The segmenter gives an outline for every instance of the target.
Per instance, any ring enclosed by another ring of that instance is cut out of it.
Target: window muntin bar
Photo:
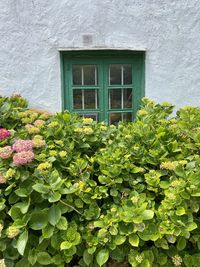
[[[98,72],[97,65],[90,64],[86,65],[82,65],[74,64],[72,66],[72,74],[73,80],[72,78],[73,84],[74,85],[84,86],[87,85],[97,85],[98,83]]]
[[[73,89],[73,109],[80,109],[84,110],[91,109],[98,109],[99,107],[99,96],[98,98],[99,90],[97,89],[87,89],[83,88],[85,89]]]

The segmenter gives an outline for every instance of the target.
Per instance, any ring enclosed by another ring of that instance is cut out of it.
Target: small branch
[[[68,204],[61,200],[59,200],[62,204],[72,209],[78,213],[78,214],[82,215],[78,210],[69,204]]]

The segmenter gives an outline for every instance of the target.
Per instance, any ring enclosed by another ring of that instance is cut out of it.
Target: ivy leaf
[[[52,205],[50,209],[49,210],[49,223],[54,226],[58,223],[61,217],[61,211],[59,207],[55,205]]]
[[[18,251],[20,254],[21,255],[23,256],[24,254],[24,250],[25,250],[28,239],[28,232],[26,229],[19,237],[17,241],[16,247]]]
[[[97,253],[96,258],[96,260],[100,267],[105,264],[108,260],[109,256],[109,250],[107,249],[102,249]]]

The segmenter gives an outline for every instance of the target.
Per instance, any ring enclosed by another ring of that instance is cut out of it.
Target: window
[[[138,108],[139,108],[141,98],[144,96],[144,52],[138,52],[105,50],[103,51],[77,51],[61,52],[62,74],[63,109],[67,109],[71,112],[75,112],[80,114],[85,117],[90,117],[98,121],[105,121],[111,124],[115,124],[121,121],[132,121]]]

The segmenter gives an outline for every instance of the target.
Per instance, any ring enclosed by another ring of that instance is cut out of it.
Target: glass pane
[[[80,65],[73,65],[72,69],[73,75],[73,85],[82,85],[82,66]]]
[[[132,84],[132,68],[131,64],[124,64],[123,67],[123,84],[126,85],[128,84]]]
[[[122,74],[121,76],[122,72],[121,71],[122,65],[118,64],[112,64],[110,65],[109,66],[109,85],[121,85],[122,83],[122,76],[121,78]]]
[[[97,85],[97,74],[96,65],[83,65],[84,81],[83,85]]]
[[[111,113],[110,112],[109,117],[110,124],[116,124],[120,121],[122,120],[122,114],[120,113]]]
[[[84,108],[87,109],[97,109],[98,107],[98,94],[97,90],[93,89],[86,89],[88,90],[84,90]]]
[[[123,89],[123,108],[132,108],[132,88],[125,88],[127,89]]]
[[[122,89],[109,89],[109,108],[112,109],[116,109],[120,108],[121,110],[122,106]]]
[[[91,118],[95,121],[98,121],[98,113],[95,113],[91,114],[84,114],[83,117],[86,118]]]
[[[76,109],[82,109],[82,105],[83,101],[82,102],[83,98],[83,94],[82,90],[78,89],[74,89],[76,90],[73,90],[73,108]]]
[[[126,112],[128,113],[123,113],[123,121],[126,122],[131,122],[132,120],[132,113],[130,112]]]

